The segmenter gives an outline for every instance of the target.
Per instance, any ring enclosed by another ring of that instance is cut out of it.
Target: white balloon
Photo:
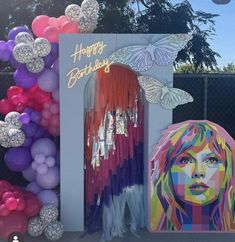
[[[95,0],[84,0],[81,5],[82,12],[87,16],[91,16],[91,15],[95,14],[97,15],[99,11],[99,3]]]
[[[22,123],[19,121],[20,115],[20,113],[16,112],[12,112],[8,113],[5,117],[5,122],[7,126],[9,129],[12,128],[20,129],[22,127]]]
[[[36,57],[32,59],[31,62],[26,63],[26,66],[29,71],[33,73],[37,73],[41,72],[44,68],[44,62],[42,58],[40,57]]]
[[[38,57],[44,57],[48,55],[50,53],[51,49],[51,45],[49,41],[47,39],[43,38],[37,38],[34,42],[33,46],[36,53],[37,53]]]
[[[25,44],[33,43],[34,39],[32,35],[27,32],[21,32],[17,34],[15,38],[15,41],[16,45],[22,43],[27,43]]]
[[[24,64],[29,62],[32,61],[32,60],[35,56],[33,48],[29,44],[23,43],[19,43],[21,44],[17,44],[14,48],[13,51],[13,55],[15,59],[19,62]]]
[[[79,5],[75,4],[72,4],[68,6],[65,10],[65,15],[68,19],[72,21],[77,22],[79,18],[81,13],[81,9]]]
[[[25,140],[25,135],[23,131],[18,129],[10,129],[8,132],[10,144],[11,144],[11,147],[18,147],[22,145],[23,145],[23,144]]]

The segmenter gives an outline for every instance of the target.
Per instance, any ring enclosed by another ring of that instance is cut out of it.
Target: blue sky
[[[215,19],[216,23],[215,27],[216,31],[216,35],[211,38],[214,38],[208,42],[212,45],[212,49],[220,54],[222,58],[217,59],[219,66],[225,65],[231,62],[235,63],[235,0],[231,0],[229,4],[223,5],[218,5],[212,2],[212,0],[188,0],[192,6],[195,11],[200,10],[210,13],[219,14],[220,16]],[[173,3],[178,3],[183,2],[182,0],[172,0]]]

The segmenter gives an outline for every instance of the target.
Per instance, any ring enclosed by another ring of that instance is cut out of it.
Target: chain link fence
[[[219,124],[227,130],[231,136],[235,139],[235,75],[225,74],[200,74],[196,75],[192,74],[174,74],[174,79],[173,86],[184,90],[191,94],[195,100],[191,103],[179,106],[173,110],[173,123],[181,122],[189,119],[198,120],[206,119]],[[7,150],[0,146],[0,180],[3,179],[9,180],[14,184],[25,186],[26,182],[23,178],[21,173],[11,172],[5,165],[4,160],[4,156]],[[13,77],[13,73],[0,73],[0,99],[4,98],[6,97],[7,89],[14,84]],[[4,115],[0,114],[0,120],[4,120]]]

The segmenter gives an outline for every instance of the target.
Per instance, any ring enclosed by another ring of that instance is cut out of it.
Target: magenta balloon
[[[47,173],[43,175],[41,174],[37,174],[36,177],[36,181],[39,186],[45,189],[52,189],[59,185],[60,179],[60,175],[59,168],[57,167],[51,167],[53,168],[49,168]]]
[[[31,31],[26,27],[28,26],[20,26],[16,27],[10,30],[9,34],[8,35],[8,39],[11,40],[15,40],[16,35],[21,32],[27,32],[31,34],[32,34]]]
[[[35,180],[36,178],[36,173],[32,168],[30,165],[29,167],[22,172],[23,177],[28,181],[31,182]]]
[[[29,183],[26,187],[26,191],[29,191],[35,194],[38,194],[42,189],[36,182],[33,182]]]
[[[36,154],[42,153],[46,156],[55,156],[56,154],[56,147],[53,141],[47,138],[41,138],[34,142],[31,148],[31,153],[34,158]]]
[[[48,92],[52,92],[58,89],[59,85],[59,80],[58,76],[53,70],[49,69],[45,69],[42,73],[38,78],[38,84],[40,88],[44,91]]]
[[[17,86],[27,89],[29,89],[34,86],[37,82],[37,76],[29,72],[22,68],[20,68],[16,70],[14,74],[14,79],[16,83]]]
[[[17,148],[12,148],[7,151],[4,158],[6,165],[9,169],[16,172],[20,172],[23,171],[31,165],[32,159],[29,149],[24,147],[15,147]]]
[[[52,93],[52,96],[55,101],[58,102],[60,101],[60,98],[59,89],[58,89]]]
[[[37,194],[37,198],[41,201],[42,205],[52,204],[53,205],[57,207],[58,207],[59,203],[58,197],[56,193],[54,191],[50,190],[42,190],[41,192]]]

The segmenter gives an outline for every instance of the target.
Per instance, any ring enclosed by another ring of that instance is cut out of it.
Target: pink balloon
[[[61,27],[67,20],[68,22],[68,18],[64,15],[63,15],[58,18],[57,19],[58,22]]]
[[[79,33],[79,31],[78,27],[76,23],[71,21],[67,21],[63,24],[62,28],[62,32],[65,33]]]
[[[59,41],[59,33],[58,29],[52,26],[47,26],[49,27],[46,27],[43,33],[43,37],[47,39],[50,43],[58,43]]]
[[[48,22],[50,26],[57,28],[59,28],[59,24],[57,18],[53,17],[52,17],[50,18],[49,18]]]
[[[59,112],[59,104],[57,103],[55,103],[51,105],[50,110],[52,114],[58,114]]]
[[[8,200],[7,199],[14,197],[14,194],[11,192],[5,192],[2,196],[2,200],[4,203]]]
[[[48,126],[49,122],[50,121],[46,119],[42,119],[40,123],[41,126],[45,128]]]
[[[38,37],[42,37],[44,33],[44,31],[48,26],[49,17],[45,15],[40,15],[38,16],[33,20],[32,25],[32,29],[34,34]]]
[[[6,216],[10,214],[10,211],[7,209],[6,204],[2,204],[1,206],[0,204],[0,218],[2,215],[2,217]]]
[[[51,116],[49,123],[50,123],[50,126],[59,126],[60,120],[60,119],[58,114],[56,115]]]
[[[46,109],[47,110],[43,110],[42,113],[42,118],[45,119],[49,119],[51,115],[50,111]]]

